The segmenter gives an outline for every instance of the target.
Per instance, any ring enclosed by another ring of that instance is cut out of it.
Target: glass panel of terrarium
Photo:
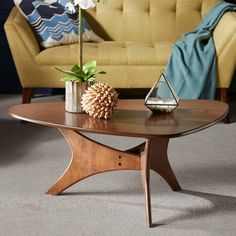
[[[145,104],[148,108],[154,112],[170,112],[174,110],[178,105],[178,101],[179,99],[178,97],[168,82],[163,73],[162,73],[153,86],[148,94],[145,99]]]

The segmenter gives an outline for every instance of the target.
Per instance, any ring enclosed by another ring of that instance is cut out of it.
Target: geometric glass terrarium
[[[167,113],[171,112],[178,106],[179,98],[167,80],[164,74],[162,72],[161,74],[147,95],[145,99],[145,106],[149,108],[152,112],[157,113]]]

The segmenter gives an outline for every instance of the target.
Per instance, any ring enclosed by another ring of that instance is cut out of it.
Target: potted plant
[[[95,7],[97,2],[105,2],[105,0],[71,0],[66,4],[66,8],[69,13],[73,14],[77,12],[78,14],[78,19],[79,23],[78,25],[79,29],[80,61],[80,65],[73,65],[70,70],[66,70],[57,68],[54,69],[69,75],[61,80],[65,82],[65,92],[66,90],[65,99],[65,107],[66,111],[76,113],[83,112],[83,110],[81,102],[81,98],[83,94],[87,88],[87,86],[94,82],[95,76],[97,74],[104,74],[107,72],[101,71],[96,71],[96,61],[92,60],[84,64],[83,63],[83,50],[82,31],[83,33],[82,26],[82,19],[83,21],[82,13],[82,9],[86,9]]]
[[[83,112],[83,109],[81,105],[81,98],[87,88],[87,86],[94,83],[95,75],[98,74],[104,74],[107,72],[103,71],[97,71],[96,66],[96,62],[97,61],[93,60],[88,62],[81,67],[77,65],[73,65],[71,69],[69,70],[65,70],[57,68],[54,68],[59,71],[68,75],[67,77],[61,79],[65,84],[65,89],[66,93],[65,98],[65,107],[66,111],[71,112]]]

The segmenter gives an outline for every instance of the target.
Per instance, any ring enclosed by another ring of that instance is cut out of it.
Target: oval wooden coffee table
[[[146,210],[148,226],[152,225],[150,192],[149,187],[150,169],[154,170],[164,178],[174,192],[181,189],[168,160],[167,153],[168,144],[170,138],[182,136],[196,132],[215,124],[225,118],[228,112],[228,105],[222,102],[205,100],[182,100],[178,108],[169,114],[152,114],[143,104],[143,100],[120,100],[118,108],[110,120],[96,119],[90,117],[86,114],[74,114],[65,112],[64,103],[39,103],[19,105],[14,106],[9,109],[9,114],[14,117],[23,120],[39,124],[56,127],[61,131],[70,146],[72,154],[71,162],[63,174],[51,188],[47,192],[47,194],[58,195],[74,184],[85,178],[95,174],[107,171],[122,170],[141,170],[141,175],[145,198]],[[145,143],[126,151],[120,151],[96,142],[84,136],[80,131],[100,134],[115,135],[134,137],[141,137],[146,139]]]

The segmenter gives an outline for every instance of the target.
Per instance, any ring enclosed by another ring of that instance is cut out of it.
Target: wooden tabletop
[[[47,103],[39,103],[23,104],[14,106],[9,109],[9,115],[19,119],[35,123],[58,128],[65,128],[80,131],[105,134],[140,137],[146,138],[167,137],[177,137],[199,131],[210,126],[223,119],[228,114],[228,105],[222,102],[206,100],[181,100],[178,108],[171,113],[167,114],[154,114],[145,107],[143,100],[119,100],[118,108],[115,112],[110,120],[101,119],[89,117],[89,114],[76,114],[65,112],[65,104],[61,102]]]

